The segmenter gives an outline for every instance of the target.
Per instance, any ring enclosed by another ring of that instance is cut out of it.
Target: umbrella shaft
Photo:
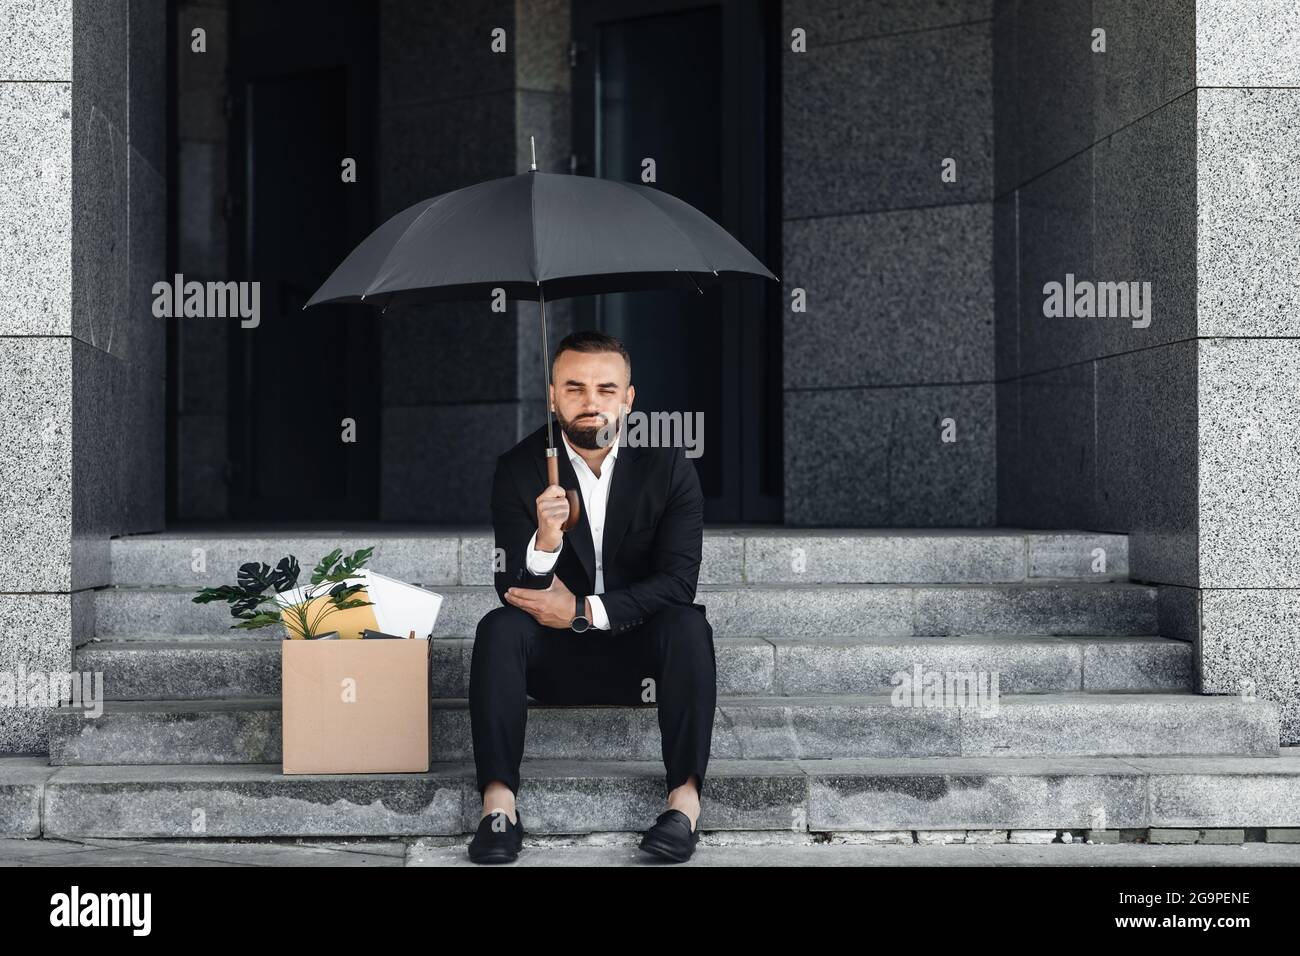
[[[553,434],[552,418],[550,408],[550,392],[551,388],[550,375],[549,352],[547,340],[544,292],[539,282],[539,307],[542,337],[542,360],[544,372],[544,381],[545,391],[544,395],[546,414],[548,445],[551,455],[554,455],[555,444]]]

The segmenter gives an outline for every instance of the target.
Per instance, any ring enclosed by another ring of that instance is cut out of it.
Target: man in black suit
[[[477,862],[513,861],[522,845],[523,827],[515,808],[529,694],[542,704],[657,704],[669,806],[642,837],[641,849],[677,862],[689,858],[698,839],[698,818],[716,705],[716,662],[712,631],[702,606],[694,602],[702,551],[703,498],[696,470],[681,448],[628,446],[619,426],[634,400],[630,358],[620,341],[598,332],[577,332],[562,340],[552,362],[551,402],[563,436],[557,450],[560,484],[546,487],[547,430],[544,425],[498,459],[491,495],[495,543],[505,567],[495,573],[495,588],[505,605],[489,612],[478,624],[472,659],[469,698],[478,786],[484,809],[468,855]],[[566,488],[581,492],[580,518],[567,534],[560,530],[569,513]]]

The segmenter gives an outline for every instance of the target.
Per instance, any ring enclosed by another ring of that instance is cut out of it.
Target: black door
[[[302,305],[342,259],[372,228],[377,171],[374,150],[376,12],[373,3],[233,0],[230,13],[229,128],[230,132],[229,237],[234,278],[260,282],[261,320],[256,328],[235,328],[231,334],[229,444],[231,517],[282,521],[371,519],[377,515],[380,424],[378,388],[379,320],[373,309],[335,305],[303,312]],[[357,161],[357,182],[343,182],[341,164],[349,156]]]
[[[779,276],[779,58],[776,54],[778,4],[755,0],[573,0],[573,173],[641,183],[644,159],[654,159],[656,178],[650,185],[687,201],[722,225]],[[574,299],[578,327],[599,328],[621,339],[631,352],[638,411],[703,412],[703,455],[696,458],[709,522],[768,522],[782,519],[782,401],[780,289],[771,281],[747,280],[694,294],[643,292]]]

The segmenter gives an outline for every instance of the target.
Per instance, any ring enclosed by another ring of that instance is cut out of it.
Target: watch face
[[[571,622],[571,629],[578,633],[583,632],[590,628],[590,623],[585,617],[577,616]]]

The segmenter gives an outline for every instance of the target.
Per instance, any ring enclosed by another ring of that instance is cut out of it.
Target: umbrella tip
[[[531,164],[530,170],[535,172],[537,170],[535,144],[535,137],[530,134]]]

